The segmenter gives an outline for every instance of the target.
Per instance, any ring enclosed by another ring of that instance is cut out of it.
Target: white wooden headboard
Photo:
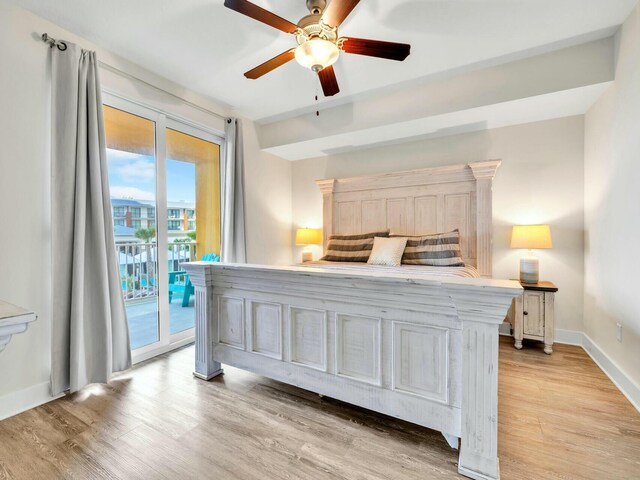
[[[501,160],[493,160],[473,163],[351,178],[318,180],[317,183],[323,195],[323,232],[325,250],[329,234],[355,234],[390,229],[393,234],[417,235],[450,231],[456,228],[460,229],[462,255],[466,263],[475,266],[483,276],[490,277],[492,273],[492,182]]]

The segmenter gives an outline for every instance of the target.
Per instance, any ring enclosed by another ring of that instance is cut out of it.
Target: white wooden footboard
[[[441,431],[453,447],[461,437],[459,472],[478,479],[499,479],[497,452],[497,403],[498,329],[513,298],[522,292],[517,282],[482,279],[416,279],[409,276],[329,271],[317,268],[196,263],[184,264],[196,289],[196,377],[207,379],[222,373],[221,364],[228,364],[337,399]]]

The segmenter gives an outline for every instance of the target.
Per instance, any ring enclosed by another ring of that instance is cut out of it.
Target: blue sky
[[[155,201],[155,157],[110,149],[107,149],[110,188],[112,198],[134,198],[140,200]],[[167,163],[167,198],[169,202],[187,201],[195,203],[195,165],[190,163],[177,161],[169,159]]]

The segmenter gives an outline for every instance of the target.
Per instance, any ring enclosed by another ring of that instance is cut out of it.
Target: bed
[[[413,274],[423,276],[438,277],[481,278],[479,271],[475,267],[468,265],[461,267],[443,267],[412,265],[391,266],[371,265],[355,262],[341,262],[320,260],[316,261],[306,262],[298,265],[308,267],[318,267],[332,270],[333,271],[365,271],[385,273]]]
[[[412,235],[458,229],[465,267],[375,267],[367,265],[318,262],[289,267],[195,262],[184,265],[196,290],[196,355],[195,376],[207,380],[222,373],[222,363],[238,367],[327,396],[440,431],[453,448],[460,448],[458,472],[474,479],[499,479],[497,448],[497,400],[498,330],[514,297],[522,292],[517,281],[491,279],[491,198],[492,182],[500,161],[491,161],[354,178],[318,180],[323,199],[323,227],[325,242],[332,233],[357,234],[388,229],[397,234]]]

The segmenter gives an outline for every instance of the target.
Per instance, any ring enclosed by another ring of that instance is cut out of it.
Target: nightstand
[[[558,289],[552,282],[541,281],[534,284],[520,283],[524,290],[523,295],[514,299],[514,345],[516,349],[522,349],[522,338],[544,341],[544,350],[545,354],[551,354],[554,340],[554,296]]]

